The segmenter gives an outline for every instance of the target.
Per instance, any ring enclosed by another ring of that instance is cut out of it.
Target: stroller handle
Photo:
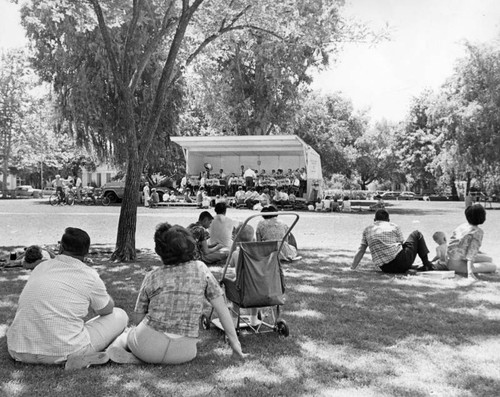
[[[297,223],[299,219],[299,215],[294,212],[266,212],[252,215],[246,219],[243,223],[239,225],[239,228],[238,232],[235,236],[228,255],[221,279],[221,281],[223,280],[227,271],[233,253],[238,245],[238,239],[244,228],[248,224],[250,220],[257,217],[268,216],[272,217],[277,216],[292,216],[295,218],[292,223],[289,227],[288,230],[281,240],[278,250],[278,254],[280,253],[283,245],[287,240],[290,233]]]

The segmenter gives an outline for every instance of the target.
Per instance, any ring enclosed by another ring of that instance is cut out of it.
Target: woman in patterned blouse
[[[477,279],[474,273],[482,273],[495,272],[497,269],[496,265],[492,263],[492,258],[479,250],[481,246],[484,232],[479,226],[485,222],[486,218],[486,212],[484,208],[481,204],[476,204],[466,208],[465,213],[467,222],[461,225],[455,229],[450,239],[447,251],[447,265],[450,270],[454,270],[458,273],[464,273],[471,279]]]
[[[131,353],[144,362],[156,364],[178,364],[190,361],[196,357],[200,318],[205,298],[212,304],[224,328],[234,355],[239,358],[244,357],[229,311],[225,304],[222,290],[215,278],[205,264],[198,260],[194,260],[195,242],[189,231],[180,226],[165,223],[158,225],[154,238],[155,250],[164,264],[147,274],[140,289],[132,319],[137,326],[129,331],[125,343],[116,341],[108,351],[111,361],[125,363],[135,363],[134,358]]]

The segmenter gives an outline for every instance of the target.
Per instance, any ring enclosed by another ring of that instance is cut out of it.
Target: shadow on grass
[[[500,326],[499,276],[491,275],[488,282],[465,285],[462,278],[450,280],[428,280],[415,276],[390,276],[363,265],[364,270],[353,272],[348,268],[354,251],[301,251],[304,260],[284,265],[287,287],[287,303],[283,307],[283,316],[290,328],[290,338],[280,338],[277,334],[241,335],[243,350],[251,356],[244,362],[232,360],[222,334],[216,330],[201,331],[197,357],[193,362],[177,366],[124,366],[112,364],[71,373],[64,372],[60,367],[30,366],[14,362],[7,356],[5,332],[14,316],[18,297],[29,273],[23,269],[0,273],[0,394],[8,396],[27,395],[105,395],[109,396],[164,395],[237,395],[241,396],[292,395],[374,395],[425,396],[437,389],[442,395],[495,395],[500,385],[500,376],[487,368],[498,368],[498,330]],[[139,287],[146,272],[159,264],[152,252],[140,254],[138,261],[130,264],[114,264],[99,255],[93,258],[93,266],[100,273],[117,305],[132,313]],[[212,266],[211,271],[219,277],[222,268]]]

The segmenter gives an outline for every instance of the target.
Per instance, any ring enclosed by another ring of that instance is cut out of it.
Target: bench
[[[156,204],[156,207],[197,207],[197,203],[179,202],[160,202]]]

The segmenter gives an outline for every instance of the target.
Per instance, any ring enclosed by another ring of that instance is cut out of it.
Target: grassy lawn
[[[14,316],[18,298],[29,272],[17,269],[0,272],[0,396],[236,396],[498,396],[500,388],[500,275],[481,276],[483,281],[471,284],[459,277],[449,280],[425,280],[417,276],[388,276],[364,266],[362,271],[353,272],[348,269],[354,253],[350,250],[323,250],[302,250],[303,260],[285,267],[288,287],[283,316],[290,328],[290,337],[281,339],[274,333],[241,336],[243,350],[251,356],[244,362],[231,360],[229,347],[216,329],[202,331],[198,357],[189,364],[177,366],[126,366],[111,363],[71,373],[65,372],[62,367],[29,366],[13,362],[7,354],[5,332]],[[129,312],[133,309],[138,288],[146,272],[157,264],[150,253],[144,252],[135,264],[118,265],[107,262],[107,255],[93,255],[93,265],[100,273],[117,305]],[[218,274],[221,268],[212,268]]]

